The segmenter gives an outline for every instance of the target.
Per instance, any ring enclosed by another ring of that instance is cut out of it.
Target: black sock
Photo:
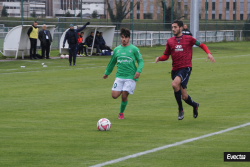
[[[186,102],[186,103],[193,107],[197,107],[197,103],[194,102],[188,94],[188,99],[184,101]]]
[[[182,102],[181,90],[178,90],[180,91],[174,92],[177,103],[178,103],[179,111],[183,111]]]

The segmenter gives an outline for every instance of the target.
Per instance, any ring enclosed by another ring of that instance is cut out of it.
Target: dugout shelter
[[[28,30],[31,26],[32,25],[21,25],[13,28],[9,31],[5,37],[3,45],[3,55],[6,56],[14,56],[15,54],[15,59],[17,59],[17,56],[22,56],[22,59],[24,59],[24,55],[29,55],[30,53],[30,42],[29,38],[27,34]],[[48,30],[50,31],[52,38],[53,38],[55,27],[55,25],[46,25]],[[38,25],[39,31],[42,30],[42,26],[44,25]],[[37,39],[37,46],[40,46],[40,41],[41,40]]]
[[[91,53],[90,55],[94,54],[93,53],[94,47],[94,43],[97,31],[102,32],[103,32],[103,37],[108,47],[112,48],[114,36],[115,28],[117,26],[113,26],[95,25],[87,25],[87,27],[82,31],[78,33],[84,32],[83,41],[89,36],[91,32],[94,32],[94,38],[93,42],[92,47],[88,47],[88,51],[89,49]],[[68,54],[68,50],[69,46],[67,42],[66,41],[64,49],[63,47],[63,43],[66,33],[69,29],[69,27],[62,35],[60,41],[60,54]],[[78,25],[73,27],[75,28],[73,29],[78,29],[82,27],[84,25]]]

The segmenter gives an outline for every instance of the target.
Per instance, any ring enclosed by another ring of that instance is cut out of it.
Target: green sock
[[[125,109],[128,102],[128,100],[125,102],[121,101],[120,112],[121,113],[123,113]]]

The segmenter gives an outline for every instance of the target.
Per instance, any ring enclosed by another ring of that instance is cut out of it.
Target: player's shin
[[[175,96],[179,109],[179,111],[183,111],[182,103],[182,99],[181,90],[180,90],[176,92],[174,92]]]
[[[125,110],[126,106],[128,102],[128,100],[125,102],[121,101],[120,112],[121,113],[123,113]]]
[[[197,102],[196,104],[188,94],[188,98],[185,100],[184,101],[188,104],[193,107],[197,107]]]

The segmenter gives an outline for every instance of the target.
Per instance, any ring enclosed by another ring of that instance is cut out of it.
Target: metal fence
[[[113,41],[113,47],[120,45],[119,28],[123,27],[131,29],[134,28],[130,42],[137,46],[146,46],[161,45],[165,45],[168,38],[172,37],[173,35],[171,31],[171,23],[136,23],[132,24],[131,22],[123,23],[99,22],[91,22],[92,25],[115,25],[116,29]],[[227,21],[223,22],[224,21],[217,22],[212,23],[208,23],[200,22],[199,27],[199,33],[198,37],[201,42],[211,42],[234,41],[249,41],[250,39],[250,24],[248,21],[236,23]],[[53,38],[52,49],[59,49],[60,39],[63,33],[68,27],[72,22],[76,25],[83,25],[88,20],[83,20],[83,22],[77,22],[78,20],[59,20],[56,22],[52,22],[38,21],[38,24],[56,25],[56,27]],[[12,28],[16,26],[21,25],[21,21],[0,20],[0,50],[3,50],[3,45],[4,39],[6,35]],[[34,22],[30,21],[25,21],[23,25],[30,25]],[[189,20],[184,20],[184,21],[189,27]]]

